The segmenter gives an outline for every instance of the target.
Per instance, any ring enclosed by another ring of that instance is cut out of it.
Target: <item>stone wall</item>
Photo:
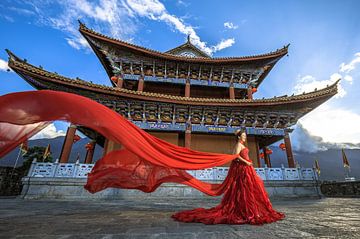
[[[21,180],[24,175],[25,175],[26,171],[23,167],[13,169],[13,167],[0,167],[0,196],[13,196],[21,194],[22,186]]]
[[[323,182],[321,185],[321,191],[325,196],[330,197],[360,197],[360,181],[356,181],[352,182]]]
[[[210,197],[190,187],[183,185],[170,183],[164,184],[152,193],[144,193],[138,190],[132,190],[114,189],[110,188],[95,194],[91,194],[85,190],[83,186],[86,182],[86,178],[52,178],[30,177],[24,177],[23,180],[24,186],[22,192],[22,197],[29,199],[38,199],[42,198],[53,199],[118,199],[137,200],[163,198],[210,198]],[[317,181],[303,181],[305,180],[291,181],[284,180],[282,181],[264,181],[269,196],[273,199],[292,198],[318,198],[321,196]],[[211,183],[221,183],[221,181],[211,181]]]

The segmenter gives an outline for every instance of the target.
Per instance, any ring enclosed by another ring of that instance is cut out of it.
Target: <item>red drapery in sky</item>
[[[0,158],[53,121],[60,120],[87,127],[94,130],[110,140],[120,143],[125,149],[113,151],[97,162],[88,177],[88,182],[84,187],[93,193],[109,187],[127,188],[137,189],[147,192],[153,192],[161,183],[168,182],[182,183],[193,187],[209,195],[219,195],[227,188],[227,179],[221,184],[209,184],[196,179],[184,170],[192,170],[209,168],[225,164],[238,156],[236,155],[202,152],[189,149],[172,144],[155,137],[144,131],[114,111],[88,98],[73,94],[62,92],[46,90],[7,94],[0,97]]]

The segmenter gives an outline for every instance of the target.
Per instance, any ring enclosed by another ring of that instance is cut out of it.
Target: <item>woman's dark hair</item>
[[[234,133],[236,136],[238,140],[240,138],[242,133],[246,133],[246,128],[245,127],[241,127],[241,128],[235,131]]]

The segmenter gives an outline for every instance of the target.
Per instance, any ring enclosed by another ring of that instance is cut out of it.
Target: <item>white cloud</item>
[[[192,43],[211,56],[215,52],[230,46],[235,42],[234,38],[226,39],[213,46],[208,46],[207,42],[203,42],[197,34],[194,27],[185,23],[183,19],[169,13],[164,5],[158,0],[99,0],[95,2],[87,0],[66,0],[60,1],[32,0],[28,1],[22,0],[23,4],[23,9],[8,9],[14,11],[20,14],[29,15],[32,11],[36,17],[36,23],[53,27],[66,33],[65,39],[69,45],[76,49],[80,49],[89,48],[89,46],[79,33],[77,27],[78,27],[77,20],[80,19],[87,23],[95,30],[119,39],[130,41],[141,23],[139,17],[145,17],[152,20],[166,23],[175,30],[185,35],[190,35]],[[180,0],[179,4],[184,3]]]
[[[321,89],[327,86],[332,84],[337,80],[341,78],[341,75],[337,73],[333,73],[328,80],[318,80],[314,77],[310,75],[303,76],[299,76],[295,86],[294,85],[295,94],[300,94],[304,92],[310,92],[315,90],[316,89]],[[338,94],[334,97],[340,98],[344,97],[346,94],[346,92],[341,85],[340,83],[338,86]]]
[[[230,46],[236,41],[233,38],[224,40],[223,41],[214,46],[207,46],[206,42],[201,41],[194,28],[190,25],[185,24],[181,19],[173,15],[169,14],[165,7],[162,3],[157,0],[127,0],[126,2],[128,10],[132,11],[131,15],[137,15],[148,18],[153,20],[162,21],[174,28],[182,34],[189,35],[192,43],[211,56],[215,52]]]
[[[37,139],[41,139],[45,138],[48,139],[57,137],[66,135],[64,134],[66,133],[62,130],[57,130],[54,124],[52,123],[38,133],[29,139],[32,140]]]
[[[359,125],[360,119],[360,115],[350,111],[351,110],[340,108],[334,108],[324,104],[314,110],[299,120],[303,127],[311,133],[311,135],[321,137],[323,142],[336,143],[345,143],[360,144],[360,129]]]
[[[323,88],[327,85],[333,84],[337,79],[343,79],[338,86],[338,94],[334,97],[339,98],[343,98],[347,93],[342,85],[344,81],[350,84],[354,83],[353,82],[353,77],[349,73],[355,70],[358,63],[360,63],[360,51],[354,55],[356,57],[348,63],[341,63],[339,67],[339,71],[337,73],[333,73],[328,80],[317,80],[314,76],[308,75],[302,76],[298,76],[298,79],[294,88],[295,89],[295,93],[299,94],[303,92],[308,92],[312,91],[316,88],[319,89]]]
[[[327,102],[305,116],[299,120],[300,127],[305,134],[301,133],[295,133],[295,137],[299,147],[309,151],[325,149],[329,147],[343,147],[341,144],[347,143],[353,144],[358,148],[360,144],[360,129],[359,125],[360,119],[360,115],[348,109],[340,108],[337,106],[330,107],[329,103]],[[340,64],[338,72],[331,75],[328,80],[318,80],[312,75],[299,76],[295,86],[295,93],[300,94],[303,92],[309,92],[314,90],[315,88],[320,89],[334,83],[338,79],[342,79],[338,85],[338,93],[334,98],[344,98],[347,94],[345,89],[346,83],[353,84],[353,78],[352,74],[357,70],[357,66],[360,61],[360,53],[356,53],[354,58],[348,63],[344,63]],[[310,142],[301,142],[307,140]],[[350,147],[348,144],[344,147]]]
[[[341,63],[340,66],[340,72],[345,73],[349,73],[355,69],[357,64],[359,64],[360,62],[360,52],[357,53],[353,55],[356,57],[350,62],[348,64],[344,63]]]
[[[76,49],[81,49],[88,48],[89,46],[85,39],[79,34],[77,20],[79,19],[91,23],[91,27],[106,34],[123,40],[127,40],[131,39],[131,35],[135,33],[136,29],[136,19],[133,19],[129,14],[129,10],[124,5],[122,1],[112,0],[100,0],[96,2],[85,0],[72,0],[54,1],[33,0],[29,1],[23,1],[24,9],[16,12],[26,14],[29,12],[35,12],[34,17],[36,17],[35,22],[41,25],[46,25],[64,32],[68,36],[64,37],[68,44]],[[26,6],[30,6],[30,9],[25,9]]]
[[[11,69],[8,67],[8,65],[7,61],[6,61],[2,59],[0,59],[0,71],[7,71]]]
[[[233,38],[229,38],[231,39],[221,40],[221,42],[214,46],[212,48],[214,52],[227,48],[231,46],[235,43],[235,39]]]
[[[232,29],[236,29],[239,27],[231,22],[225,22],[224,25],[225,28]]]

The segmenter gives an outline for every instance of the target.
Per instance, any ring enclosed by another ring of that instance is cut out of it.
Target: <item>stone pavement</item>
[[[170,215],[176,211],[198,207],[210,207],[217,204],[219,200],[202,200],[168,199],[153,201],[148,200],[138,201],[76,201],[24,200],[17,198],[0,198],[0,238],[60,238],[64,239],[73,238],[192,238],[208,239],[215,238],[354,238],[360,238],[360,198],[339,199],[333,198],[304,200],[274,201],[273,203],[276,209],[285,213],[287,218],[282,221],[262,226],[240,225],[206,225],[195,223],[181,223],[171,220]]]

